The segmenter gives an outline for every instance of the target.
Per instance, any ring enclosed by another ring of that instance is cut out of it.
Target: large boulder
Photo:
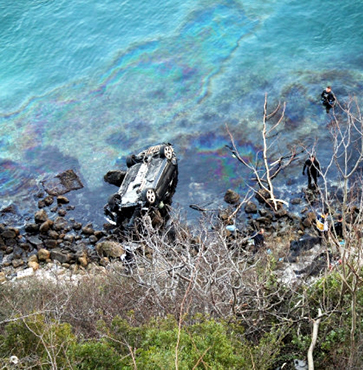
[[[57,175],[53,178],[42,182],[46,192],[51,195],[56,196],[64,194],[70,191],[79,189],[83,188],[83,184],[78,176],[74,171],[70,169]]]
[[[108,171],[104,176],[104,181],[115,186],[120,187],[124,178],[126,174],[126,171],[116,170],[110,170],[112,171]]]
[[[224,200],[226,203],[233,204],[239,203],[240,199],[240,195],[234,191],[230,189],[229,188],[225,194],[224,199]]]
[[[104,241],[97,244],[96,245],[96,250],[99,256],[102,257],[106,256],[107,257],[118,258],[125,254],[125,250],[123,246],[119,243],[115,241]]]

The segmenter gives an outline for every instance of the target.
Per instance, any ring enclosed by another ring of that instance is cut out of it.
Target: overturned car
[[[143,212],[148,212],[151,208],[160,210],[162,217],[166,215],[166,206],[171,204],[172,198],[177,184],[178,172],[178,165],[176,156],[172,145],[168,143],[150,147],[136,155],[131,155],[126,158],[126,164],[128,169],[125,174],[117,192],[111,196],[104,208],[104,212],[108,221],[112,224],[125,229],[133,227],[136,219],[141,216]]]

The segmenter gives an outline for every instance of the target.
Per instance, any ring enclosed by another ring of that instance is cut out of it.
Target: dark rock
[[[49,195],[47,196],[42,200],[45,202],[46,206],[49,206],[53,204],[54,200],[53,196]]]
[[[254,203],[250,201],[249,200],[246,204],[244,209],[246,213],[253,213],[253,214],[257,213],[257,205]]]
[[[57,217],[55,221],[54,222],[53,229],[57,231],[66,230],[69,228],[68,223],[66,219],[62,217]]]
[[[59,233],[57,231],[53,230],[49,230],[47,234],[49,238],[51,238],[57,240],[59,237]]]
[[[291,199],[290,203],[294,205],[301,204],[302,201],[301,198],[294,198],[292,199]]]
[[[48,216],[45,210],[44,209],[40,209],[42,210],[37,211],[34,216],[35,222],[39,224],[45,222],[48,218]]]
[[[279,210],[275,212],[275,216],[278,218],[282,218],[283,217],[288,216],[288,211],[286,209],[283,208],[279,209]]]
[[[75,236],[71,234],[67,234],[65,235],[63,240],[66,242],[73,243],[75,239]]]
[[[56,260],[60,262],[61,264],[65,263],[69,263],[71,259],[71,255],[67,253],[68,254],[63,254],[61,251],[57,250],[52,250],[50,253],[50,257],[52,260]]]
[[[41,209],[46,207],[46,202],[45,204],[44,200],[39,200],[38,203],[38,208]]]
[[[58,241],[53,239],[47,239],[43,241],[44,246],[48,249],[53,249],[57,247],[58,245]]]
[[[19,247],[23,249],[25,251],[29,251],[31,249],[31,245],[27,243],[19,243]]]
[[[11,246],[7,246],[5,250],[6,255],[7,254],[11,254],[13,252],[14,248]]]
[[[60,204],[67,204],[69,203],[69,199],[67,197],[63,196],[58,196],[57,199],[57,203]]]
[[[107,235],[101,230],[98,230],[94,232],[94,234],[97,238],[98,240]]]
[[[45,190],[48,194],[56,196],[64,194],[72,190],[75,190],[83,188],[83,185],[80,179],[73,170],[68,170],[59,174],[52,179],[41,182],[45,188]]]
[[[234,191],[230,189],[228,189],[224,197],[224,201],[229,204],[234,204],[239,203],[240,199],[240,195]]]
[[[91,235],[89,238],[90,243],[93,244],[97,243],[98,239],[95,235]]]
[[[61,209],[58,210],[58,215],[62,217],[66,216],[67,213],[66,210],[61,208]]]
[[[263,203],[268,203],[268,201],[270,198],[270,193],[267,191],[263,189],[259,189],[255,194],[255,197],[260,203],[265,204]]]
[[[35,236],[29,236],[27,239],[27,241],[33,245],[38,249],[42,247],[43,246],[43,242],[39,237],[34,235]]]
[[[111,257],[115,258],[120,257],[125,253],[125,251],[123,247],[120,243],[113,241],[105,241],[103,242],[99,242],[96,246],[96,250],[97,252],[100,257],[104,256]]]
[[[82,226],[82,223],[76,222],[74,223],[72,228],[76,231],[81,230]]]
[[[48,233],[48,232],[51,228],[53,225],[53,221],[49,219],[47,220],[40,225],[39,230],[40,233],[44,234]]]
[[[263,217],[264,217],[268,218],[272,220],[274,217],[273,213],[263,208],[260,208],[258,211],[259,214]]]
[[[39,224],[33,223],[29,223],[31,224],[26,224],[24,228],[26,232],[31,233],[37,233],[39,230]]]
[[[1,233],[1,237],[4,239],[15,239],[17,235],[16,231],[12,229],[7,229]]]
[[[82,233],[88,235],[92,235],[94,234],[94,230],[92,224],[87,224],[86,226],[82,228]]]
[[[104,181],[115,186],[120,187],[124,178],[126,174],[126,171],[116,170],[110,170],[112,171],[108,171],[104,176]]]

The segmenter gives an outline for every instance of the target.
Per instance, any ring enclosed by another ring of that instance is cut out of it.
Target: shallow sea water
[[[342,103],[350,96],[360,97],[363,85],[363,2],[340,0],[326,4],[314,1],[266,0],[243,1],[183,0],[152,1],[130,0],[105,0],[92,4],[84,0],[67,1],[33,0],[14,2],[0,0],[0,149],[1,172],[0,177],[1,208],[15,202],[25,215],[36,203],[28,191],[38,189],[40,181],[70,168],[79,173],[86,188],[70,195],[79,213],[96,225],[102,224],[102,208],[108,197],[116,188],[103,182],[103,176],[110,169],[125,168],[125,156],[151,145],[164,141],[173,143],[179,159],[179,181],[173,204],[186,212],[190,219],[196,216],[187,206],[194,203],[213,208],[223,204],[223,196],[228,187],[243,194],[249,183],[249,175],[230,154],[224,145],[231,144],[225,126],[229,127],[243,156],[252,160],[261,148],[260,133],[264,96],[267,92],[271,108],[279,101],[287,103],[286,116],[275,148],[285,153],[287,145],[303,145],[308,148],[316,144],[318,157],[323,167],[331,148],[327,126],[330,119],[319,103],[319,94],[329,83]],[[301,176],[302,157],[276,181],[282,193],[289,197],[297,195],[307,180]],[[292,185],[286,186],[287,178]]]

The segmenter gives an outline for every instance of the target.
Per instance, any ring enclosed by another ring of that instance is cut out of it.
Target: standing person
[[[322,213],[317,215],[316,222],[316,226],[321,237],[324,241],[327,241],[328,239],[328,233],[329,227],[328,218],[329,214],[327,210],[324,210]]]
[[[335,102],[335,97],[333,93],[332,94],[331,86],[327,86],[323,91],[321,94],[321,99],[326,109],[326,112],[329,113],[330,109],[334,106]]]
[[[254,245],[253,254],[255,254],[259,249],[265,245],[264,235],[264,231],[265,231],[262,227],[259,232],[255,234],[252,238],[254,241]]]
[[[340,214],[338,215],[338,219],[335,223],[334,226],[335,232],[338,238],[343,239],[343,218],[342,214]]]
[[[317,183],[317,177],[320,176],[320,164],[316,157],[313,155],[311,155],[310,158],[305,161],[302,174],[305,175],[305,170],[307,167],[308,183],[308,188],[311,189],[317,188],[318,184]],[[314,181],[314,186],[312,186],[312,178]]]

